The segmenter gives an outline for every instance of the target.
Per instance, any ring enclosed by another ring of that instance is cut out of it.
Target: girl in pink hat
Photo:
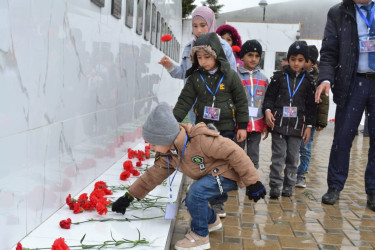
[[[238,32],[233,26],[225,24],[226,25],[221,25],[216,31],[217,34],[221,36],[221,38],[225,40],[232,47],[238,69],[239,66],[243,66],[243,62],[240,58],[239,56],[242,45],[241,37]]]

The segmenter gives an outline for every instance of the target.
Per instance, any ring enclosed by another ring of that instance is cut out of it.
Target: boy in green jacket
[[[218,35],[215,33],[208,33],[200,36],[196,41],[190,53],[190,59],[192,63],[192,67],[186,72],[187,81],[180,95],[173,111],[174,115],[179,123],[181,122],[187,114],[190,108],[194,105],[193,109],[196,115],[196,122],[213,123],[223,136],[234,140],[236,126],[238,123],[238,131],[236,136],[237,142],[245,141],[247,134],[246,130],[249,119],[248,102],[240,79],[236,72],[231,69],[221,45]],[[216,200],[211,201],[211,205],[221,217],[225,217],[224,203],[228,198],[227,194],[225,193]]]

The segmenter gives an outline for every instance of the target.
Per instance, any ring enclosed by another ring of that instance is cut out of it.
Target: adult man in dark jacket
[[[370,146],[365,177],[365,187],[367,195],[367,204],[371,210],[375,211],[375,114],[375,56],[375,52],[370,52],[374,44],[371,40],[375,33],[375,24],[370,17],[373,0],[343,0],[342,2],[334,6],[329,10],[321,52],[319,83],[315,96],[316,102],[320,102],[320,93],[325,92],[327,96],[331,87],[334,101],[337,105],[335,119],[335,133],[330,156],[327,179],[328,185],[328,192],[322,196],[322,203],[333,205],[339,198],[340,192],[343,188],[348,175],[350,152],[353,141],[365,107],[369,112],[369,122]]]

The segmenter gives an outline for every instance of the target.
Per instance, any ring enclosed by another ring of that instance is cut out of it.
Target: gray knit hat
[[[178,134],[180,130],[178,123],[174,116],[170,107],[166,102],[162,102],[156,106],[149,115],[147,119],[142,128],[142,134],[144,139],[151,144],[156,145],[171,145],[174,141]]]

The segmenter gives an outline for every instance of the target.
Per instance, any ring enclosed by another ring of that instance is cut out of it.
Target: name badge
[[[170,203],[166,205],[165,215],[164,219],[167,220],[172,220],[176,218],[178,208],[178,204],[174,203]]]
[[[293,118],[297,117],[297,107],[284,106],[283,109],[283,117],[286,117]]]
[[[375,40],[367,40],[365,41],[360,41],[360,52],[362,53],[371,52],[375,52]]]
[[[255,107],[251,107],[249,106],[248,108],[249,112],[249,116],[252,117],[256,117],[258,116],[258,112],[259,108]]]
[[[219,121],[220,117],[220,114],[221,110],[222,109],[213,107],[207,106],[204,107],[204,111],[203,118],[205,119],[217,121]]]

